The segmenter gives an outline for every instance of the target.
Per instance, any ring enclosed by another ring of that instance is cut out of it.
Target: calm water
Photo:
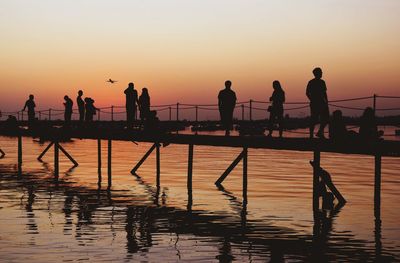
[[[146,261],[155,262],[196,261],[212,261],[263,262],[273,260],[291,262],[364,261],[400,261],[400,193],[400,158],[383,158],[382,169],[382,189],[381,226],[375,222],[373,201],[374,161],[372,157],[355,155],[322,154],[321,166],[330,172],[336,185],[349,202],[338,211],[321,214],[319,221],[314,222],[312,211],[312,170],[308,163],[312,158],[312,152],[275,151],[271,150],[249,150],[248,201],[247,212],[242,209],[242,188],[241,164],[228,176],[224,183],[225,190],[218,190],[213,183],[240,152],[238,148],[194,147],[193,206],[188,208],[187,180],[187,146],[171,145],[161,149],[161,187],[157,189],[156,184],[154,152],[138,171],[138,176],[131,176],[130,170],[147,150],[151,144],[113,141],[112,190],[107,192],[106,141],[102,145],[103,156],[102,185],[98,186],[97,153],[97,142],[93,140],[79,140],[61,145],[81,164],[74,169],[66,158],[60,153],[60,176],[58,182],[53,179],[53,156],[51,150],[44,158],[44,164],[35,159],[45,147],[29,138],[23,138],[23,173],[19,178],[16,171],[17,143],[15,138],[0,137],[0,146],[7,154],[5,158],[0,160],[0,262],[61,262],[66,261],[107,262]]]

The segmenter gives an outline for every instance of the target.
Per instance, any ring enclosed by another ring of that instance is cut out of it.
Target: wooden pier
[[[151,147],[132,169],[130,173],[134,174],[152,153],[156,149],[156,185],[160,186],[161,169],[160,165],[161,147],[166,147],[170,144],[188,145],[188,174],[187,178],[188,198],[188,209],[191,209],[192,199],[192,186],[193,164],[195,146],[230,147],[242,148],[241,152],[228,168],[214,183],[221,188],[223,182],[234,168],[241,162],[243,163],[243,206],[247,205],[248,150],[253,148],[264,149],[303,151],[313,152],[312,168],[313,174],[313,209],[318,211],[320,194],[318,191],[319,185],[322,181],[331,191],[340,203],[344,204],[345,200],[333,183],[328,173],[320,167],[321,152],[369,155],[375,157],[375,187],[374,196],[376,211],[380,211],[381,179],[381,165],[382,157],[389,156],[400,157],[400,141],[379,141],[368,143],[357,141],[342,143],[335,143],[329,140],[301,138],[270,138],[263,136],[224,136],[181,134],[146,134],[142,132],[123,129],[77,129],[71,130],[57,129],[53,132],[21,130],[12,134],[3,133],[2,135],[15,136],[18,141],[18,169],[20,175],[22,160],[22,136],[39,137],[50,142],[46,149],[37,157],[40,161],[48,150],[54,146],[54,175],[58,179],[59,169],[59,150],[72,162],[74,166],[78,166],[78,162],[62,147],[62,141],[66,139],[93,139],[98,141],[98,159],[99,183],[101,183],[101,141],[106,139],[108,148],[107,167],[108,189],[112,187],[112,140],[153,143]]]

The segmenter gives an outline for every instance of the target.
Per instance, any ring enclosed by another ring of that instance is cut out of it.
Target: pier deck
[[[331,153],[355,154],[389,156],[400,157],[400,141],[383,140],[375,142],[366,142],[358,140],[347,141],[343,143],[339,143],[328,140],[301,138],[269,138],[265,136],[228,136],[208,135],[186,134],[171,133],[161,134],[147,134],[143,132],[120,129],[79,129],[66,131],[61,129],[56,129],[52,132],[46,131],[36,131],[22,130],[13,133],[0,131],[0,135],[13,136],[17,137],[19,136],[38,137],[43,139],[52,141],[57,140],[80,139],[93,139],[116,140],[154,143],[171,144],[182,144],[189,145],[231,147],[252,148],[283,150],[306,151],[333,152]]]

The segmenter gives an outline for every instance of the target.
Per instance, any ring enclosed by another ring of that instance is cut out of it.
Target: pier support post
[[[220,186],[225,179],[229,174],[237,165],[243,158],[244,154],[244,150],[243,150],[232,163],[218,179],[215,183],[215,185]]]
[[[108,189],[110,189],[112,184],[112,175],[111,170],[112,154],[112,140],[110,139],[108,139]]]
[[[156,183],[157,187],[160,187],[160,144],[158,143],[154,144],[156,145]]]
[[[20,134],[18,137],[18,174],[21,175],[22,171],[22,137]]]
[[[152,146],[145,154],[142,158],[135,166],[131,171],[131,175],[132,174],[134,175],[139,168],[148,157],[153,151],[156,147],[157,145],[156,143],[152,145]]]
[[[1,148],[0,150],[0,159],[4,158],[5,154],[3,150]]]
[[[101,139],[98,139],[97,141],[98,157],[98,185],[101,185],[101,181],[102,179],[101,174],[101,170],[102,162],[101,164],[102,159],[101,158]]]
[[[188,198],[187,210],[191,211],[193,201],[192,198],[192,184],[193,166],[193,158],[194,146],[193,144],[189,144],[188,163],[188,175],[187,182]]]
[[[380,154],[376,154],[375,157],[375,175],[374,194],[374,205],[375,217],[380,217],[381,194],[381,161],[382,159]]]
[[[382,159],[381,154],[379,154],[379,153],[375,155],[375,173],[374,196],[374,205],[375,227],[375,234],[374,232],[375,240],[375,260],[378,261],[380,260],[382,252],[381,229],[382,222],[381,219],[381,167],[381,163]]]
[[[244,148],[243,149],[243,206],[246,207],[247,205],[247,181],[248,163],[248,148],[246,147]]]
[[[314,163],[313,168],[313,211],[317,211],[319,208],[319,197],[318,193],[319,177],[318,171],[320,167],[320,151],[317,149],[314,150],[313,163]]]
[[[56,140],[56,142],[54,142],[54,174],[57,179],[59,176],[59,144]]]

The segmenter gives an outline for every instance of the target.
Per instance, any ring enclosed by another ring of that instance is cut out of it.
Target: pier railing
[[[218,104],[199,104],[179,103],[172,104],[156,105],[152,105],[151,109],[157,111],[158,115],[161,120],[175,121],[188,120],[194,121],[205,120],[218,120]],[[350,112],[354,112],[353,116],[360,116],[366,107],[372,107],[378,115],[388,112],[395,114],[400,114],[400,107],[386,108],[382,108],[378,107],[378,100],[386,100],[400,99],[400,96],[380,96],[375,94],[370,96],[331,100],[328,103],[331,110],[340,109]],[[261,119],[265,119],[270,115],[266,112],[271,101],[261,101],[250,99],[250,100],[237,102],[235,108],[235,117],[239,120],[252,120]],[[102,121],[107,120],[112,121],[125,119],[125,106],[112,105],[105,107],[99,107],[96,114],[95,120]],[[63,120],[64,109],[58,109],[50,108],[44,109],[36,110],[36,117],[40,120]],[[307,110],[309,107],[309,102],[285,102],[284,113],[289,114],[295,111]],[[9,115],[14,115],[20,121],[27,120],[27,114],[23,111],[15,111],[11,112],[2,112],[0,117],[4,119]],[[79,116],[78,109],[74,109],[73,114],[73,119],[78,119]],[[358,106],[353,106],[355,101]],[[348,105],[348,101],[353,104]]]

